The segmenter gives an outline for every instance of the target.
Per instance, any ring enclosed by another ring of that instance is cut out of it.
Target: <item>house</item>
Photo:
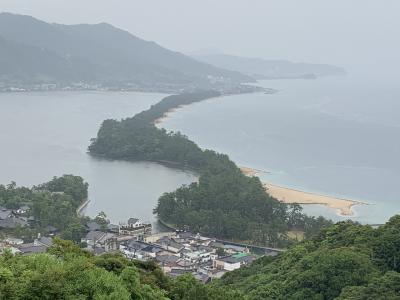
[[[213,262],[213,267],[218,270],[221,270],[232,271],[239,268],[244,265],[248,265],[254,260],[254,256],[247,254],[249,253],[237,253],[237,254],[220,258],[215,259]]]
[[[86,242],[88,246],[94,246],[97,241],[102,237],[106,234],[105,233],[101,231],[93,230],[95,231],[89,231],[86,235],[86,236],[81,239],[81,242]]]
[[[213,261],[213,267],[218,270],[223,270],[232,271],[240,268],[240,262],[234,260],[229,257],[224,257],[222,258],[218,258]]]
[[[169,237],[161,237],[161,238],[157,240],[155,244],[159,245],[162,248],[168,251],[175,252],[173,253],[178,253],[185,248],[184,245],[181,244],[176,242],[172,239]]]
[[[30,210],[30,207],[26,205],[24,205],[22,206],[16,210],[14,210],[14,213],[18,215],[22,215],[26,213]]]
[[[119,233],[119,226],[114,224],[108,224],[107,226],[107,230],[110,232],[115,233]]]
[[[204,263],[210,261],[212,252],[210,251],[199,250],[197,251],[191,251],[183,253],[183,257],[187,259],[192,262]]]
[[[19,218],[14,212],[13,210],[8,209],[4,208],[0,208],[0,229],[13,229],[19,226],[24,227],[28,225],[27,221],[23,218]]]
[[[127,223],[129,224],[127,225],[130,225],[134,227],[137,227],[141,225],[141,223],[139,219],[135,218],[129,218]]]
[[[89,221],[85,226],[86,227],[88,231],[101,231],[101,227],[97,222],[93,221]]]
[[[149,246],[150,244],[138,241],[130,240],[125,245],[121,245],[120,248],[120,249],[127,258],[131,258],[131,259],[135,258],[142,259],[144,258],[142,253],[141,250]]]
[[[170,272],[172,268],[176,268],[177,266],[176,262],[180,259],[180,258],[174,255],[170,255],[167,254],[163,255],[159,255],[155,258],[158,263],[161,267],[161,269],[165,272]]]
[[[195,267],[195,266],[194,262],[188,260],[182,259],[178,259],[176,262],[177,267],[179,267],[185,269],[194,269]]]
[[[159,253],[163,251],[163,249],[159,247],[152,245],[150,245],[145,248],[144,247],[141,251],[145,256],[146,257],[155,258]]]
[[[15,217],[15,215],[13,211],[12,210],[0,207],[0,220],[3,220]]]
[[[27,255],[37,253],[44,253],[46,252],[48,247],[43,245],[36,245],[33,243],[27,243],[19,246],[18,248],[20,251],[22,255]]]
[[[37,253],[45,253],[49,247],[53,245],[53,242],[51,237],[42,237],[39,235],[37,239],[35,239],[33,243],[28,243],[20,244],[17,246],[22,255],[27,255]]]
[[[147,235],[151,234],[152,229],[152,225],[149,223],[142,223],[139,219],[135,218],[130,218],[127,223],[120,223],[119,228],[119,234],[122,235],[128,235],[140,237],[141,239],[145,237]]]
[[[163,250],[160,248],[151,244],[139,241],[135,241],[131,240],[126,245],[122,246],[121,247],[122,251],[126,257],[130,258],[145,259],[154,258],[158,255],[157,254],[162,252]]]
[[[43,237],[39,236],[38,238],[34,240],[34,246],[43,246],[47,248],[51,247],[53,245],[53,241],[51,237]]]
[[[10,238],[5,239],[6,244],[16,246],[23,244],[23,240],[22,239],[9,237]]]
[[[212,241],[212,239],[210,238],[201,236],[198,232],[193,238],[192,244],[193,242],[196,243],[198,245],[204,245],[208,246]]]
[[[0,229],[14,229],[20,226],[20,227],[24,227],[28,226],[28,222],[21,218],[11,217],[4,219],[0,219]]]
[[[96,250],[96,248],[102,248],[106,252],[117,250],[118,250],[119,246],[117,242],[117,238],[116,234],[99,231],[89,231],[85,237],[81,239],[81,242],[86,242],[90,250]]]

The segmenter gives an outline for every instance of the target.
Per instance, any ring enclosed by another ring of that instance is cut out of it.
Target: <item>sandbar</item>
[[[264,186],[268,194],[280,201],[289,204],[293,203],[304,204],[321,204],[333,209],[338,210],[339,214],[343,216],[350,216],[354,215],[352,207],[356,205],[367,205],[368,203],[356,200],[345,199],[341,198],[317,194],[276,185],[270,183],[264,182]],[[245,167],[240,167],[243,173],[248,176],[255,176],[263,171]]]

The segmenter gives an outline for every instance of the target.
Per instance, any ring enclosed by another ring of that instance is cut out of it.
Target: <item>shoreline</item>
[[[262,182],[264,187],[268,194],[280,201],[287,204],[291,204],[295,203],[304,205],[308,205],[317,204],[326,206],[329,208],[337,210],[340,216],[354,216],[354,213],[352,209],[354,205],[369,205],[366,202],[330,196],[309,192],[299,190],[287,187],[283,187],[278,185],[267,182]],[[241,171],[247,176],[255,176],[263,171],[246,167],[240,167]]]
[[[163,115],[163,116],[158,118],[153,121],[153,123],[157,128],[158,126],[156,125],[160,125],[163,121],[169,117],[169,115],[175,112],[179,109],[183,107],[185,105],[179,105],[178,107],[172,108],[166,111]]]
[[[186,106],[188,106],[194,104],[199,102],[193,102],[193,103],[179,105],[173,108],[168,109],[162,116],[154,120],[152,123],[157,127],[170,116],[170,114],[174,113],[180,109]],[[262,88],[262,91],[253,91],[241,93],[230,93],[222,94],[216,97],[213,97],[205,99],[201,101],[198,101],[201,102],[206,101],[212,99],[216,99],[228,96],[237,95],[248,94],[255,93],[259,93],[263,92],[265,94],[273,94],[277,92],[278,92],[278,90],[270,88]]]
[[[77,215],[80,216],[82,215],[82,210],[87,207],[87,206],[90,202],[90,199],[86,198],[88,199],[84,199],[86,200],[82,203],[81,204],[76,210]]]
[[[279,201],[288,204],[297,203],[303,205],[309,205],[316,204],[323,205],[331,209],[338,211],[338,216],[347,216],[349,217],[354,216],[354,212],[352,208],[357,205],[369,205],[366,202],[336,197],[298,190],[289,187],[285,187],[266,182],[262,182],[266,192]],[[163,116],[153,121],[153,124],[157,127],[161,127],[161,125],[170,115],[186,105],[181,105],[170,109],[163,114]],[[246,167],[239,167],[243,174],[251,177],[261,173],[268,173],[267,171]]]

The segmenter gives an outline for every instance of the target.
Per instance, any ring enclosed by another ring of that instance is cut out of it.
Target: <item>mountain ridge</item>
[[[275,79],[298,78],[304,78],[308,79],[325,76],[338,75],[343,75],[347,73],[343,68],[327,64],[303,63],[293,62],[286,60],[270,60],[259,58],[242,57],[238,56],[219,53],[220,54],[211,54],[193,55],[194,58],[200,61],[214,65],[225,69],[238,71],[239,72],[258,79]]]
[[[30,16],[0,13],[0,37],[18,46],[24,52],[33,47],[50,51],[54,57],[58,56],[57,60],[60,65],[66,61],[81,61],[83,70],[74,64],[71,71],[73,76],[63,80],[73,81],[77,79],[90,80],[103,83],[112,82],[132,84],[137,86],[168,85],[174,85],[179,88],[192,86],[197,87],[209,87],[218,84],[238,84],[244,82],[254,82],[253,78],[235,71],[225,70],[205,63],[199,62],[181,53],[166,49],[154,42],[141,39],[130,33],[106,23],[92,24],[63,25],[54,23],[50,24]],[[39,63],[34,70],[30,70],[30,74],[47,75],[49,80],[58,81],[60,76],[56,76],[47,70],[41,68]],[[42,60],[44,65],[48,64],[45,58],[39,55],[35,58]],[[81,72],[92,70],[88,75],[82,77]],[[33,76],[32,81],[40,81],[40,76]],[[3,73],[3,81],[7,77]],[[37,54],[34,50],[32,54]]]

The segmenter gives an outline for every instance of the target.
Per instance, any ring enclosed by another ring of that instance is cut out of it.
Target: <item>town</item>
[[[125,222],[115,225],[110,223],[100,224],[94,220],[86,224],[87,233],[81,240],[81,246],[86,250],[96,255],[111,252],[119,252],[129,259],[146,261],[150,260],[155,261],[166,274],[175,277],[187,273],[193,274],[195,278],[202,282],[206,283],[215,278],[219,278],[227,272],[249,265],[257,258],[265,255],[274,256],[283,250],[270,248],[238,244],[219,240],[188,231],[172,231],[152,233],[152,224],[143,222],[136,218],[130,218]],[[56,227],[46,228],[44,235],[39,234],[34,241],[28,243],[21,239],[10,236],[4,237],[0,242],[0,254],[9,251],[13,254],[28,255],[36,253],[44,253],[52,244],[52,240],[58,233]],[[28,208],[22,207],[16,210],[0,208],[0,230],[4,230],[27,226],[33,221],[22,216]]]

